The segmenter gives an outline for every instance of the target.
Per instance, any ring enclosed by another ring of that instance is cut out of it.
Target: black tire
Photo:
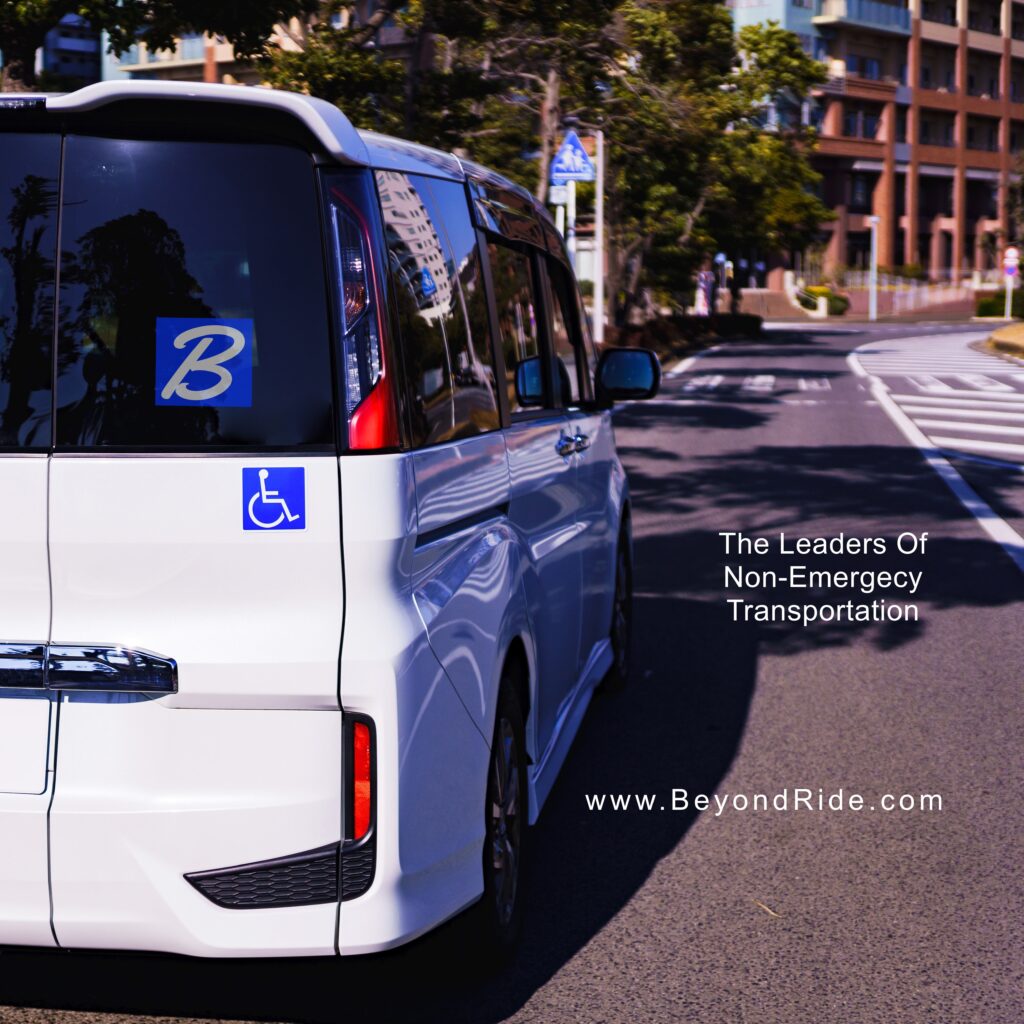
[[[601,687],[606,691],[611,692],[621,689],[628,683],[632,669],[633,619],[633,603],[632,572],[628,528],[624,525],[619,541],[616,557],[616,569],[610,637],[614,662]]]
[[[505,669],[499,694],[484,810],[486,831],[483,855],[484,894],[471,913],[468,952],[485,965],[498,965],[507,960],[517,945],[522,925],[523,867],[528,823],[525,730],[519,691],[521,668],[511,662]]]

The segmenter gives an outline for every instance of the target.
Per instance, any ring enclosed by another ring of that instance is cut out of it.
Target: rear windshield
[[[310,155],[287,145],[135,140],[70,136],[65,140],[59,290],[56,445],[65,449],[111,448],[186,451],[199,448],[334,449],[329,329],[316,179]]]
[[[60,156],[60,137],[7,134],[0,136],[0,336],[0,450],[48,449],[51,436],[52,352],[57,226],[58,177]]]

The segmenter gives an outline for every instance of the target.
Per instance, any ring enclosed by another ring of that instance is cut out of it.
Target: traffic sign
[[[1003,260],[1004,268],[1017,267],[1020,262],[1020,252],[1018,248],[1014,246],[1010,246],[1004,251]]]
[[[565,137],[551,165],[550,182],[555,185],[561,185],[571,181],[584,181],[589,182],[595,180],[596,171],[578,136],[574,131],[569,131]]]
[[[551,185],[549,188],[548,201],[551,205],[560,206],[566,205],[568,197],[568,191],[566,185]]]
[[[1007,277],[1014,277],[1018,274],[1019,270],[1018,265],[1014,264],[1006,264],[1004,267],[1004,272]]]

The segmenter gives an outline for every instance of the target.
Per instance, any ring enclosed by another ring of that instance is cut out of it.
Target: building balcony
[[[901,35],[910,35],[910,11],[905,7],[876,0],[818,0],[813,22],[820,26],[842,24],[848,24]]]

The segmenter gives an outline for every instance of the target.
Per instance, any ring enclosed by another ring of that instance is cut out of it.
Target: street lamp
[[[881,218],[875,214],[867,218],[870,226],[870,257],[869,280],[869,320],[873,322],[878,319],[878,298],[877,294],[878,284],[878,228]]]

